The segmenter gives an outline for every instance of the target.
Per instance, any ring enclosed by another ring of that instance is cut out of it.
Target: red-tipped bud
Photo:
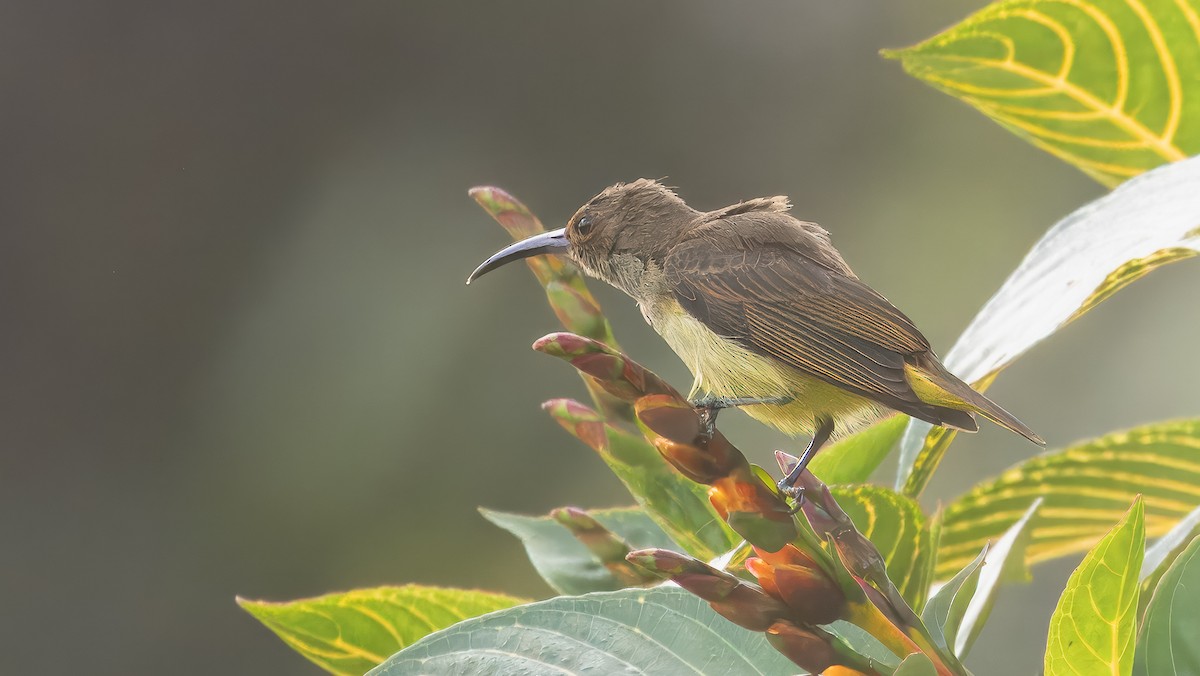
[[[658,581],[661,577],[626,561],[626,557],[630,551],[629,546],[623,540],[581,509],[569,507],[552,510],[551,516],[570,531],[609,571],[622,586],[639,586]]]
[[[625,556],[627,561],[663,577],[670,577],[693,569],[696,564],[705,565],[688,556],[668,550],[655,548],[632,551]]]
[[[712,602],[723,601],[732,594],[740,586],[744,586],[735,578],[718,577],[705,570],[704,572],[684,572],[673,576],[672,580],[695,595]]]
[[[714,459],[706,451],[689,444],[681,444],[661,436],[653,438],[653,444],[665,460],[686,477],[695,482],[706,484],[711,484],[724,476],[724,472],[714,463]]]
[[[556,398],[544,402],[541,407],[560,421],[578,424],[587,423],[602,423],[606,420],[601,414],[584,404],[570,398]]]
[[[776,621],[789,615],[789,610],[783,603],[752,586],[741,582],[731,576],[724,578],[698,573],[687,573],[671,578],[680,586],[707,601],[714,611],[742,627],[754,631],[764,631]]]
[[[835,581],[831,580],[819,567],[784,563],[773,564],[761,558],[749,558],[744,566],[756,577],[760,586],[769,594],[781,600],[793,610],[792,618],[808,624],[827,624],[842,618],[846,610],[846,597]],[[784,558],[776,556],[776,560]]]
[[[626,564],[625,557],[629,552],[629,547],[610,531],[583,510],[573,507],[566,507],[552,510],[551,517],[568,529],[581,542],[604,564],[618,560],[622,565]]]
[[[731,591],[723,601],[710,601],[709,604],[715,612],[738,625],[752,631],[764,631],[781,618],[787,617],[789,613],[787,607],[774,598],[751,586],[743,584]]]
[[[608,445],[606,429],[603,416],[594,410],[577,401],[569,399],[553,399],[543,403],[542,408],[552,415],[561,426],[589,446],[599,452],[603,453]]]
[[[533,343],[532,349],[554,356],[567,359],[572,359],[589,353],[590,344],[594,342],[580,336],[567,332],[556,332],[544,336]]]
[[[774,567],[774,582],[780,598],[783,602],[795,611],[794,616],[798,619],[810,624],[827,624],[842,618],[846,608],[846,597],[836,583],[828,578],[821,569],[784,565]]]
[[[654,395],[641,398],[636,404],[636,412],[639,419],[645,426],[659,436],[680,444],[694,444],[700,436],[702,431],[701,421],[693,408],[687,402],[671,395]]]
[[[716,511],[723,516],[732,529],[756,547],[769,551],[775,551],[787,545],[797,534],[795,523],[786,506],[759,478],[751,473],[748,469],[715,481],[709,493],[709,499]]]
[[[490,186],[478,186],[470,189],[467,193],[490,214],[514,237],[520,239],[542,232],[543,228],[527,207],[516,198],[501,188]]]
[[[756,555],[771,565],[790,565],[814,568],[818,567],[816,560],[792,544],[790,544],[775,552],[763,550],[759,548],[754,549]]]
[[[678,393],[657,376],[618,351],[600,342],[570,333],[553,333],[538,340],[532,345],[535,350],[567,360],[580,371],[591,377],[609,393],[630,403],[647,394],[672,394],[678,397]]]
[[[785,476],[790,473],[799,461],[798,457],[780,450],[775,450],[774,455],[778,465]]]
[[[765,592],[776,598],[782,598],[775,581],[775,577],[774,568],[761,558],[752,557],[745,561],[745,567],[756,579]]]
[[[633,551],[627,557],[628,561],[660,575],[665,575],[680,586],[708,602],[717,613],[742,627],[756,631],[765,631],[775,620],[788,616],[789,610],[782,602],[766,594],[762,590],[743,582],[733,575],[713,568],[702,562],[685,555],[659,549]]]
[[[773,646],[799,666],[814,674],[820,674],[841,661],[837,652],[824,635],[796,625],[786,620],[780,620],[771,625],[767,630],[767,639]]]

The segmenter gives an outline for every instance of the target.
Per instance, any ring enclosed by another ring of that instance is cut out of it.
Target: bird
[[[968,432],[977,431],[976,413],[1040,446],[1046,443],[1025,424],[948,371],[911,320],[852,271],[821,226],[795,218],[786,196],[749,199],[712,211],[697,211],[658,180],[640,179],[607,187],[577,210],[564,228],[541,233],[504,248],[480,264],[469,276],[467,283],[507,263],[535,255],[564,254],[587,275],[612,285],[636,301],[644,318],[682,360],[695,379],[687,398],[701,415],[710,436],[719,410],[734,407],[790,436],[811,438],[795,467],[779,483],[780,492],[799,498],[793,485],[814,455],[826,444],[896,412],[936,425]]]

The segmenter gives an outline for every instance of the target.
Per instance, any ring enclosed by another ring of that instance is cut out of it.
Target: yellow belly
[[[769,398],[790,397],[792,401],[786,404],[760,404],[740,407],[751,417],[793,436],[811,435],[818,417],[829,417],[835,421],[834,437],[838,437],[862,428],[886,415],[886,411],[872,401],[824,382],[780,362],[760,356],[714,333],[687,313],[674,300],[649,307],[643,306],[643,313],[654,328],[680,357],[695,378],[688,398],[704,393],[729,398]]]

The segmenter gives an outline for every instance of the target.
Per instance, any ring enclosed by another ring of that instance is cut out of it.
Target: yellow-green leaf
[[[889,576],[911,607],[919,611],[924,603],[932,580],[934,544],[929,521],[915,501],[885,488],[871,485],[831,486],[831,492],[860,532],[873,542],[885,559]]]
[[[1142,501],[1139,497],[1115,527],[1090,551],[1070,578],[1051,618],[1044,664],[1046,676],[1089,674],[1108,674],[1126,676],[1131,673],[1134,657],[1135,620],[1139,586],[1139,575],[1145,544]]]
[[[1200,503],[1200,418],[1147,425],[1032,458],[951,502],[944,510],[937,562],[936,579],[945,579],[967,564],[988,540],[994,540],[1021,517],[1037,497],[1044,497],[1044,504],[1033,518],[1026,558],[1030,563],[1086,550],[1124,513],[1127,505],[1140,493],[1145,499],[1145,528],[1150,538],[1162,535]]]
[[[292,648],[331,673],[358,676],[373,668],[395,653],[426,635],[450,626],[462,620],[527,602],[516,597],[479,591],[407,585],[357,590],[288,602],[255,601],[238,598],[239,605],[273,631]]]
[[[1110,187],[1144,171],[1200,152],[1200,82],[1195,65],[1200,63],[1200,5],[1194,0],[1092,0],[1083,3],[1054,0],[1008,0],[990,5],[954,27],[914,47],[884,53],[901,60],[904,70],[938,89],[968,103],[1019,136],[1075,166],[1103,184]]]
[[[1047,232],[974,319],[945,358],[946,367],[959,377],[982,389],[1019,356],[1135,280],[1161,266],[1195,256],[1200,247],[1200,156],[1153,170],[1072,213]],[[918,495],[931,477],[955,433],[943,428],[931,429],[928,423],[912,420],[901,441],[900,468],[897,485],[906,495]],[[1018,418],[1027,415],[1018,402],[1005,404]]]

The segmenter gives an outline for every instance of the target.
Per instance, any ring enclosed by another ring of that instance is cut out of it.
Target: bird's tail
[[[1026,438],[1037,445],[1045,445],[1045,441],[1017,418],[946,370],[935,358],[919,365],[907,364],[905,369],[914,391],[921,400],[932,405],[978,413],[995,423]]]

